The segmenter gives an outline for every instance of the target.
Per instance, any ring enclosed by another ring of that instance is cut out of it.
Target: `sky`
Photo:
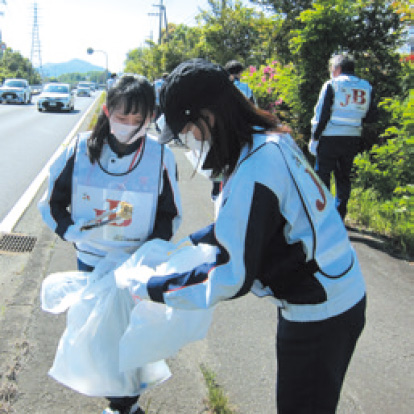
[[[42,64],[66,62],[72,59],[80,59],[102,67],[106,67],[106,57],[108,60],[108,71],[122,72],[128,51],[144,45],[145,40],[152,38],[157,43],[159,28],[159,16],[149,16],[149,13],[158,13],[160,9],[153,4],[161,4],[161,0],[0,0],[0,29],[3,42],[15,51],[19,51],[24,57],[31,58],[34,15],[34,3],[37,3],[38,27]],[[199,13],[199,8],[209,10],[207,0],[162,0],[165,7],[168,23],[195,25],[194,17]],[[86,54],[89,47],[97,51],[91,55]]]

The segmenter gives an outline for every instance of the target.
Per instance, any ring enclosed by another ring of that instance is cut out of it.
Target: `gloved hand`
[[[153,268],[143,265],[136,267],[128,268],[125,266],[121,266],[114,271],[116,283],[119,288],[128,288],[133,298],[138,300],[149,299],[147,288],[147,284],[150,278],[155,275],[155,270]]]
[[[320,141],[314,140],[312,137],[310,141],[309,140],[308,148],[309,152],[316,157],[317,155],[317,150],[319,142]]]
[[[72,225],[68,227],[68,228],[62,237],[67,241],[75,243],[82,242],[92,239],[96,235],[97,229],[95,228],[84,230],[80,229],[89,221],[85,219],[80,219]]]

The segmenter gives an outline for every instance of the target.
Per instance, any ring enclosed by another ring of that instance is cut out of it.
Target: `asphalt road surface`
[[[95,92],[94,97],[75,97],[75,110],[69,113],[65,112],[38,112],[36,105],[38,96],[34,95],[31,104],[26,105],[14,104],[0,104],[0,152],[1,156],[0,169],[0,222],[37,175],[85,112],[100,92]]]

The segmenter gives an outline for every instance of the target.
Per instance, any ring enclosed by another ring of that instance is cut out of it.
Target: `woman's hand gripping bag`
[[[149,376],[143,370],[127,368],[124,373],[119,367],[119,341],[128,325],[130,318],[130,314],[135,304],[127,289],[119,289],[116,285],[113,272],[103,273],[112,267],[102,265],[89,275],[89,283],[80,296],[70,307],[67,314],[67,324],[66,329],[60,340],[53,365],[48,374],[59,382],[85,395],[98,397],[111,396],[132,396],[140,394],[143,389],[148,387],[147,380],[143,378],[145,382],[141,387],[142,375]],[[144,367],[153,373],[151,387],[169,378],[171,374],[165,361],[158,361],[154,366]]]
[[[206,335],[211,324],[214,308],[193,310],[173,308],[166,305],[145,300],[138,300],[132,312],[129,325],[120,341],[120,369],[143,366],[152,362],[174,356],[180,349],[189,343],[203,339]],[[217,248],[206,244],[193,245],[189,242],[177,246],[172,243],[156,239],[144,244],[138,251],[141,255],[140,259],[132,258],[114,271],[118,286],[129,288],[132,292],[137,284],[146,282],[148,278],[153,276],[184,272],[204,263],[216,261]]]

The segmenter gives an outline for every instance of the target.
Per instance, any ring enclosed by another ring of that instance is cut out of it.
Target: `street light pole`
[[[104,54],[106,59],[105,76],[105,89],[107,89],[108,71],[108,56],[107,52],[106,52],[102,50],[96,50],[90,47],[87,49],[87,53],[90,55],[91,55],[96,52],[100,52]]]

